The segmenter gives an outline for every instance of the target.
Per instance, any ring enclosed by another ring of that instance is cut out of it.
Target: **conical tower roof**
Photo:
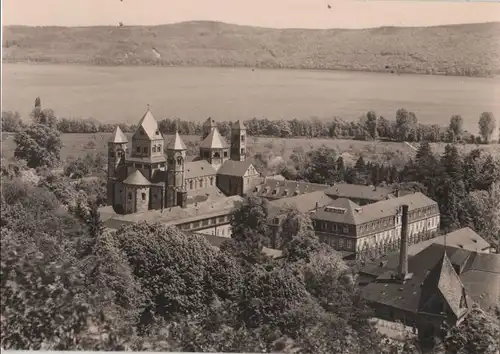
[[[142,128],[149,139],[152,140],[161,139],[162,135],[159,129],[158,123],[148,108],[148,109],[138,124],[138,128],[134,134],[134,137],[141,128]]]
[[[220,134],[217,128],[214,128],[206,138],[201,142],[200,147],[200,148],[213,149],[221,149],[228,148],[229,146],[225,140]]]
[[[167,145],[166,148],[169,150],[173,150],[178,151],[187,150],[186,146],[177,130],[174,137]]]
[[[128,143],[128,139],[127,138],[118,125],[116,127],[109,142],[112,143]]]
[[[128,185],[143,186],[147,186],[151,185],[151,183],[139,170],[135,170],[134,172],[123,181],[123,183]]]

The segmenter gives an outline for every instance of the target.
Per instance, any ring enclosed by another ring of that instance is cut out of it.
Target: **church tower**
[[[210,117],[208,117],[206,121],[203,123],[202,128],[202,140],[206,139],[207,136],[216,128],[217,128],[217,124],[215,120]]]
[[[108,157],[107,180],[107,197],[109,206],[114,204],[114,196],[115,184],[127,177],[126,174],[125,160],[128,146],[128,139],[118,125],[114,131],[111,138],[108,142]]]
[[[186,151],[187,149],[177,130],[174,139],[168,143],[166,147],[167,155],[167,172],[166,207],[180,206],[185,207],[186,195],[184,188],[184,177],[185,167]]]
[[[230,154],[231,160],[238,161],[245,161],[246,155],[246,128],[244,124],[238,120],[232,124],[231,129],[231,150]]]

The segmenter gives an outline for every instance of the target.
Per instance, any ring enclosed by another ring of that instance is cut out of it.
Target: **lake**
[[[275,119],[286,119],[315,117],[324,118],[338,116],[348,120],[356,119],[370,109],[385,117],[394,119],[397,108],[404,108],[415,112],[420,122],[434,124],[447,124],[452,114],[460,114],[464,119],[466,129],[476,132],[480,112],[489,111],[500,117],[500,78],[491,79],[443,76],[399,75],[379,73],[295,70],[270,70],[239,68],[147,67],[103,67],[95,66],[18,64],[8,63],[3,65],[3,99],[2,110],[18,110],[23,117],[27,117],[37,96],[41,97],[43,107],[54,109],[58,117],[91,117],[100,121],[114,123],[122,122],[137,123],[149,103],[156,118],[177,117],[182,119],[202,121],[209,116],[218,120],[248,119],[253,117]]]

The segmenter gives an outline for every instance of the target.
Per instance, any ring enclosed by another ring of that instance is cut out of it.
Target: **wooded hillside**
[[[471,24],[431,27],[406,28],[394,27],[355,30],[339,29],[320,30],[300,29],[274,29],[234,25],[217,22],[195,21],[160,26],[42,27],[9,26],[4,28],[3,43],[3,59],[7,61],[117,65],[235,66],[239,67],[355,70],[478,76],[500,75],[500,23]]]

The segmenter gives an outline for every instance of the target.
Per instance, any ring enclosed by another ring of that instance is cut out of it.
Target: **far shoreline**
[[[209,65],[205,66],[193,65],[158,65],[140,64],[124,63],[102,64],[94,64],[86,62],[47,62],[20,60],[16,60],[2,59],[2,64],[11,64],[15,65],[20,64],[36,66],[36,65],[45,66],[79,66],[104,68],[108,67],[113,68],[117,67],[166,68],[192,68],[215,69],[244,69],[264,71],[271,70],[305,71],[314,72],[335,72],[382,74],[396,76],[406,76],[410,75],[415,76],[442,77],[468,78],[483,79],[496,79],[500,78],[500,74],[487,76],[456,75],[445,73],[424,73],[408,71],[403,71],[399,73],[394,73],[384,70],[343,69],[341,68],[330,69],[316,68],[280,67],[263,67],[241,66],[221,66]]]

